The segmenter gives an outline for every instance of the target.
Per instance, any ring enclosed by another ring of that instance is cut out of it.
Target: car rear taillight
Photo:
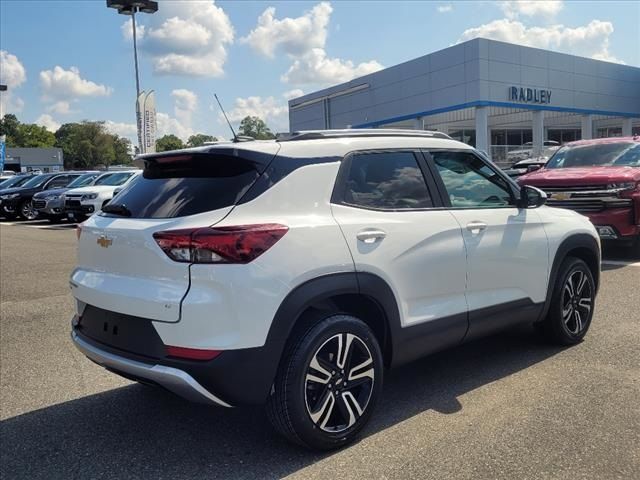
[[[287,233],[289,227],[278,224],[256,224],[239,226],[198,228],[163,231],[154,233],[153,237],[162,250],[173,260],[179,262],[210,264],[247,264],[269,249]]]
[[[195,360],[211,360],[219,356],[222,352],[218,350],[211,350],[188,348],[183,347],[171,346],[165,346],[167,356],[172,357],[184,359]]]

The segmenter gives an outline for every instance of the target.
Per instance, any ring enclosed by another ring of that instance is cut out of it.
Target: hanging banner
[[[139,95],[136,100],[136,116],[137,132],[139,153],[141,154],[144,153],[143,140],[143,120],[144,100],[146,96],[145,92],[143,90]]]
[[[153,89],[145,96],[143,114],[143,147],[144,153],[156,153],[156,118],[155,95]]]

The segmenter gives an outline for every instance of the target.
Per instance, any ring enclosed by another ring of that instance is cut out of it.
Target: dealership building
[[[485,39],[474,39],[365,76],[293,99],[289,101],[290,131],[317,129],[346,128],[400,128],[438,130],[488,153],[495,162],[507,162],[507,152],[523,148],[524,143],[531,142],[533,153],[544,152],[544,145],[553,141],[561,143],[581,139],[640,134],[640,68]]]

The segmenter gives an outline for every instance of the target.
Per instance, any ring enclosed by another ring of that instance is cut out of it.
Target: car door
[[[434,175],[445,203],[460,225],[466,249],[467,263],[467,281],[466,296],[469,308],[469,339],[517,322],[536,318],[546,297],[549,266],[548,241],[539,214],[533,209],[519,208],[510,181],[492,165],[470,150],[431,150],[427,156],[427,162],[434,171]]]
[[[343,162],[332,200],[332,212],[342,231],[352,255],[356,271],[380,277],[391,287],[400,311],[399,337],[406,339],[406,345],[399,345],[397,350],[413,358],[461,341],[468,327],[465,294],[466,269],[464,244],[460,227],[449,211],[442,209],[433,178],[425,177],[426,165],[420,152],[407,150],[357,152],[349,155]]]

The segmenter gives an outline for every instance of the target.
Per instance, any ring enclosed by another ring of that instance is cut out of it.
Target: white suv
[[[472,148],[437,132],[375,130],[299,132],[275,141],[231,143],[142,156],[144,175],[79,228],[79,264],[71,276],[71,287],[78,304],[71,331],[74,344],[91,360],[124,377],[161,386],[188,399],[226,407],[265,403],[274,427],[292,441],[317,449],[334,449],[350,441],[366,423],[382,390],[383,370],[519,323],[537,323],[556,343],[575,344],[584,337],[592,317],[599,278],[600,250],[598,235],[588,219],[572,211],[545,207],[545,193],[530,187],[520,188]]]

